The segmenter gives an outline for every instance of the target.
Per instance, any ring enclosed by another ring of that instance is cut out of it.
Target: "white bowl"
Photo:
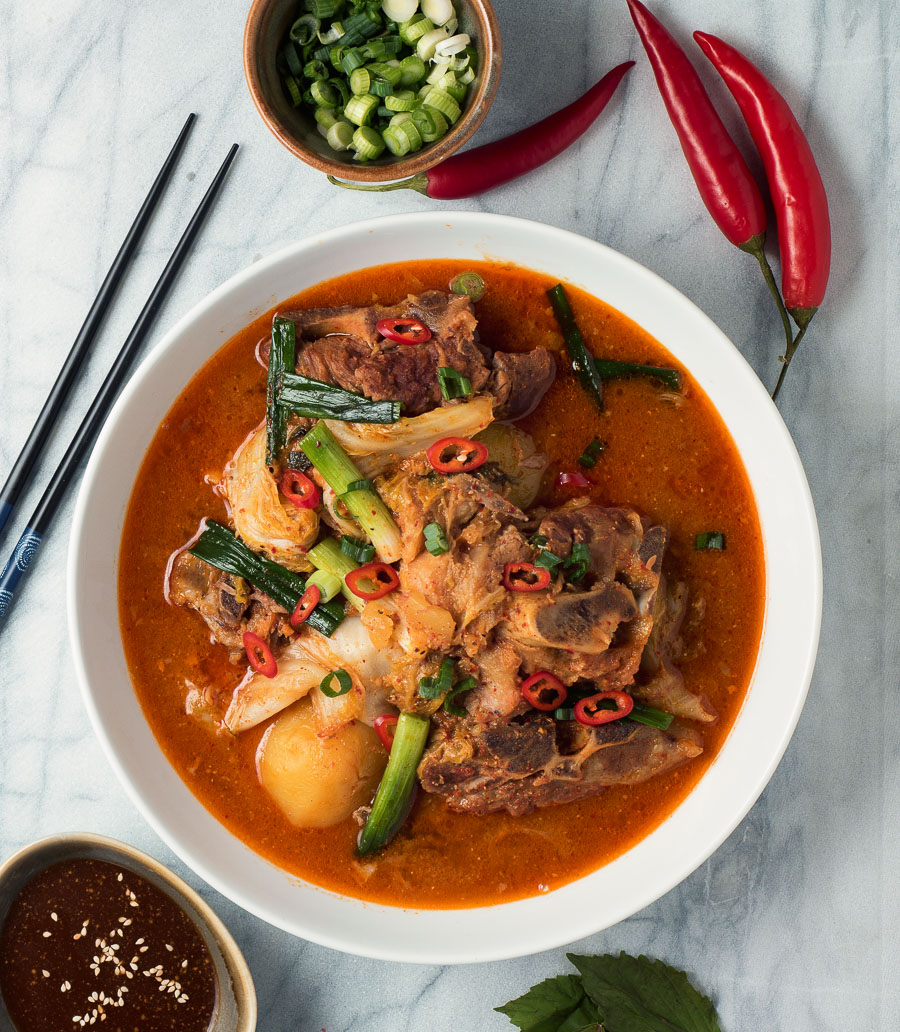
[[[481,962],[532,953],[574,941],[634,914],[687,877],[723,842],[755,802],[781,758],[799,717],[813,669],[821,617],[822,579],[817,523],[804,472],[787,430],[759,380],[730,341],[698,308],[655,274],[605,246],[545,225],[497,215],[443,212],[392,216],[346,227],[300,242],[252,266],[212,293],[166,334],[125,388],[105,426],[88,465],[77,502],[69,554],[68,601],[72,646],[85,703],[112,765],[138,808],[173,850],[216,889],[261,918],[307,940],[370,957],[422,963]],[[689,370],[722,415],[743,458],[756,497],[763,534],[767,573],[767,600],[761,649],[750,690],[734,727],[710,769],[674,813],[634,848],[596,872],[540,897],[470,910],[408,910],[361,902],[307,884],[256,855],[205,810],[180,779],[156,743],[132,690],[120,640],[116,582],[119,543],[129,494],[145,450],[175,396],[220,345],[262,311],[315,282],[356,269],[394,261],[435,258],[481,259],[487,256],[521,264],[578,285],[620,310],[657,338]]]

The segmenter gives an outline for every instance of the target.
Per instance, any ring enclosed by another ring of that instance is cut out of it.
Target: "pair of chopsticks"
[[[57,468],[0,575],[0,625],[10,609],[18,587],[33,562],[39,546],[81,462],[91,450],[111,408],[125,384],[129,372],[218,195],[238,148],[234,143],[184,231]],[[145,231],[163,193],[197,116],[191,113],[185,123],[108,272],[43,407],[0,493],[0,532],[6,524],[22,492],[32,480],[40,453],[71,391],[75,378],[99,331],[111,303],[130,266]]]

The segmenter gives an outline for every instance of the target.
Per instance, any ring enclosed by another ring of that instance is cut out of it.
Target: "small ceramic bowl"
[[[127,844],[103,836],[86,833],[69,833],[40,840],[22,849],[0,865],[0,928],[5,920],[10,906],[20,890],[34,875],[54,863],[75,858],[89,858],[107,861],[133,871],[161,889],[177,903],[197,927],[212,957],[219,989],[216,1012],[208,1032],[255,1032],[257,1021],[256,993],[250,971],[238,946],[218,916],[191,887],[155,859]],[[0,1000],[0,1032],[13,1032],[13,1027]]]
[[[381,182],[404,178],[423,172],[449,157],[471,137],[485,118],[497,90],[501,65],[501,45],[499,27],[490,0],[454,0],[460,31],[469,33],[478,52],[478,73],[469,90],[462,116],[443,138],[401,159],[385,151],[381,158],[364,164],[354,161],[351,152],[335,152],[319,133],[315,120],[302,108],[294,108],[285,95],[276,66],[278,48],[288,28],[298,15],[298,0],[253,0],[245,27],[243,53],[245,75],[254,103],[272,133],[294,154],[312,167],[340,178],[362,182]]]

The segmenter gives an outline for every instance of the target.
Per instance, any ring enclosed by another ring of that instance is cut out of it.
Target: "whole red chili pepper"
[[[777,397],[791,358],[824,296],[830,270],[831,234],[827,199],[823,182],[807,139],[785,99],[755,65],[728,43],[707,33],[695,32],[694,38],[723,79],[736,101],[762,159],[776,212],[782,261],[782,292],[785,305],[799,327],[797,338],[789,340],[780,376],[772,397]]]
[[[768,287],[777,305],[787,340],[792,338],[790,322],[764,251],[766,216],[762,195],[742,155],[723,124],[690,60],[662,23],[638,0],[627,0],[631,15],[648,56],[661,94],[702,200],[721,231],[731,243],[756,258]]]
[[[584,133],[601,113],[615,92],[621,80],[635,62],[629,61],[614,68],[578,100],[539,122],[506,138],[454,155],[427,171],[398,182],[372,185],[340,181],[332,176],[327,177],[333,184],[349,189],[381,192],[402,189],[413,189],[432,198],[446,200],[476,196],[536,169],[564,151]]]
[[[640,0],[627,0],[631,15],[649,59],[662,97],[704,204],[726,238],[737,247],[747,250],[762,246],[766,225],[765,209],[760,191],[744,159],[721,120],[688,57],[661,22],[652,15]]]

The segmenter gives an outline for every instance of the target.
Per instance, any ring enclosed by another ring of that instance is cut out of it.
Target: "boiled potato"
[[[326,827],[342,822],[358,807],[371,800],[387,761],[387,754],[374,730],[359,721],[346,724],[336,733],[328,736],[322,735],[319,715],[312,699],[307,697],[284,711],[266,731],[257,751],[257,771],[261,783],[293,825],[300,827]]]
[[[532,505],[540,489],[542,476],[547,466],[547,458],[538,452],[530,434],[504,423],[493,423],[474,437],[488,447],[490,460],[497,463],[501,470],[509,477],[510,485],[507,495],[510,501],[520,509],[527,509]]]

